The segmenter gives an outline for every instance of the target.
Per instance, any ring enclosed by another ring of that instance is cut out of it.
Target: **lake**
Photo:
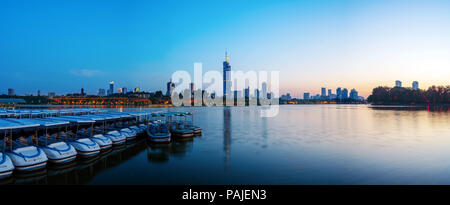
[[[139,108],[166,111],[193,111],[195,124],[203,128],[203,135],[189,140],[178,140],[166,145],[154,145],[143,139],[120,149],[112,150],[91,161],[78,161],[72,165],[57,168],[51,167],[30,176],[16,176],[3,183],[30,184],[250,184],[254,185],[267,184],[450,184],[450,113],[445,109],[430,110],[426,109],[395,109],[387,107],[374,108],[367,105],[281,105],[278,116],[271,118],[261,118],[260,113],[261,107],[227,107],[157,108]],[[134,110],[138,108],[124,108],[120,111]]]

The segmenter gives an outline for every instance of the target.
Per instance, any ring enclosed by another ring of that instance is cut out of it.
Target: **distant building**
[[[279,98],[281,98],[281,100],[288,101],[292,99],[290,93],[285,94],[287,95],[283,95]]]
[[[53,98],[56,96],[55,92],[49,92],[48,94],[48,98],[52,99]]]
[[[402,82],[400,80],[396,80],[395,83],[395,87],[402,87]]]
[[[244,97],[246,98],[250,98],[250,87],[249,87],[245,89],[244,90]]]
[[[348,97],[348,91],[345,87],[342,91],[341,95],[342,97],[342,99],[347,99]]]
[[[117,92],[119,93],[117,94],[122,94],[122,88],[118,88]]]
[[[358,100],[358,92],[354,89],[352,89],[350,93],[350,98],[353,100]]]
[[[85,88],[81,88],[81,94],[80,92],[81,96],[85,96],[84,89]]]
[[[38,96],[42,95],[41,94],[39,89],[38,88],[37,95]]]
[[[321,90],[321,97],[324,98],[326,97],[326,88],[322,87]]]
[[[332,90],[330,89],[328,89],[328,96],[331,100],[332,93]]]
[[[313,101],[314,100],[320,100],[321,98],[322,97],[318,94],[314,96],[312,96]]]
[[[261,98],[260,97],[260,91],[257,89],[255,89],[254,92],[254,97],[257,99]]]
[[[191,82],[190,85],[190,87],[191,99],[195,97],[194,96],[195,86],[193,82]]]
[[[418,90],[419,89],[419,85],[418,81],[414,81],[412,84],[412,89],[414,90]]]
[[[111,81],[109,86],[108,95],[113,95],[114,93],[114,81]]]
[[[135,94],[136,93],[139,93],[140,91],[140,87],[139,89],[138,87],[134,89]]]
[[[10,96],[14,96],[15,95],[14,90],[13,88],[9,88],[8,91],[8,95]]]
[[[175,87],[175,84],[170,81],[167,83],[167,89],[166,96],[170,97],[171,96],[173,91]]]
[[[225,60],[223,63],[223,105],[226,105],[226,101],[227,97],[231,97],[229,96],[231,93],[231,84],[232,86],[231,77],[231,68],[227,54],[226,52],[225,54]]]
[[[267,84],[268,83],[264,82],[262,84],[262,94],[263,98],[267,98]]]
[[[125,87],[122,88],[122,93],[125,94],[127,94],[127,88]]]
[[[106,94],[105,89],[99,89],[97,94],[99,94],[97,95],[102,97],[107,95]]]
[[[342,93],[340,92],[342,92],[340,87],[339,86],[336,90],[336,95],[338,99],[342,99]]]
[[[304,93],[303,96],[304,101],[305,100],[309,100],[310,98],[310,93]]]

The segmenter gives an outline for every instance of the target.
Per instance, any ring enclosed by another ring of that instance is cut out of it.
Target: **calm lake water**
[[[195,124],[203,128],[203,135],[186,141],[175,141],[167,145],[152,145],[144,139],[128,145],[120,150],[113,150],[92,161],[78,161],[74,164],[64,168],[49,168],[33,176],[16,176],[5,183],[28,184],[256,184],[440,184],[450,184],[450,112],[441,110],[434,111],[407,109],[375,109],[365,105],[280,105],[279,116],[272,118],[260,118],[260,107],[164,108],[151,108],[151,110],[183,110],[193,112]]]

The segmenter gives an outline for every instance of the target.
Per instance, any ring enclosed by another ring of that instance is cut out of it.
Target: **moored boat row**
[[[10,177],[14,170],[20,172],[29,172],[42,169],[49,163],[56,164],[63,164],[72,162],[78,158],[91,158],[109,150],[112,146],[120,146],[126,142],[135,140],[139,135],[146,134],[151,142],[160,143],[170,143],[172,137],[190,137],[202,133],[186,119],[193,114],[188,113],[136,112],[105,112],[85,113],[81,115],[40,115],[40,117],[18,118],[6,118],[0,119],[0,178]],[[180,130],[185,130],[185,134],[181,134]]]

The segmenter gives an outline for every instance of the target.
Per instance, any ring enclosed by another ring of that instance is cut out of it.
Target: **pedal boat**
[[[30,132],[39,127],[39,124],[33,123],[29,123],[25,122],[19,123],[12,121],[9,119],[2,119],[0,123],[3,127],[7,127],[6,139],[9,143],[9,149],[6,154],[9,158],[14,166],[15,170],[22,172],[29,172],[38,170],[46,167],[48,159],[43,150],[33,145],[28,140],[25,144],[22,140],[26,140],[29,136]],[[10,169],[10,165],[6,165],[6,169]],[[19,141],[18,133],[22,135]],[[5,175],[9,175],[9,171],[6,171]],[[9,162],[6,158],[4,164]],[[4,151],[8,148],[6,145]],[[15,136],[16,140],[13,140]]]

